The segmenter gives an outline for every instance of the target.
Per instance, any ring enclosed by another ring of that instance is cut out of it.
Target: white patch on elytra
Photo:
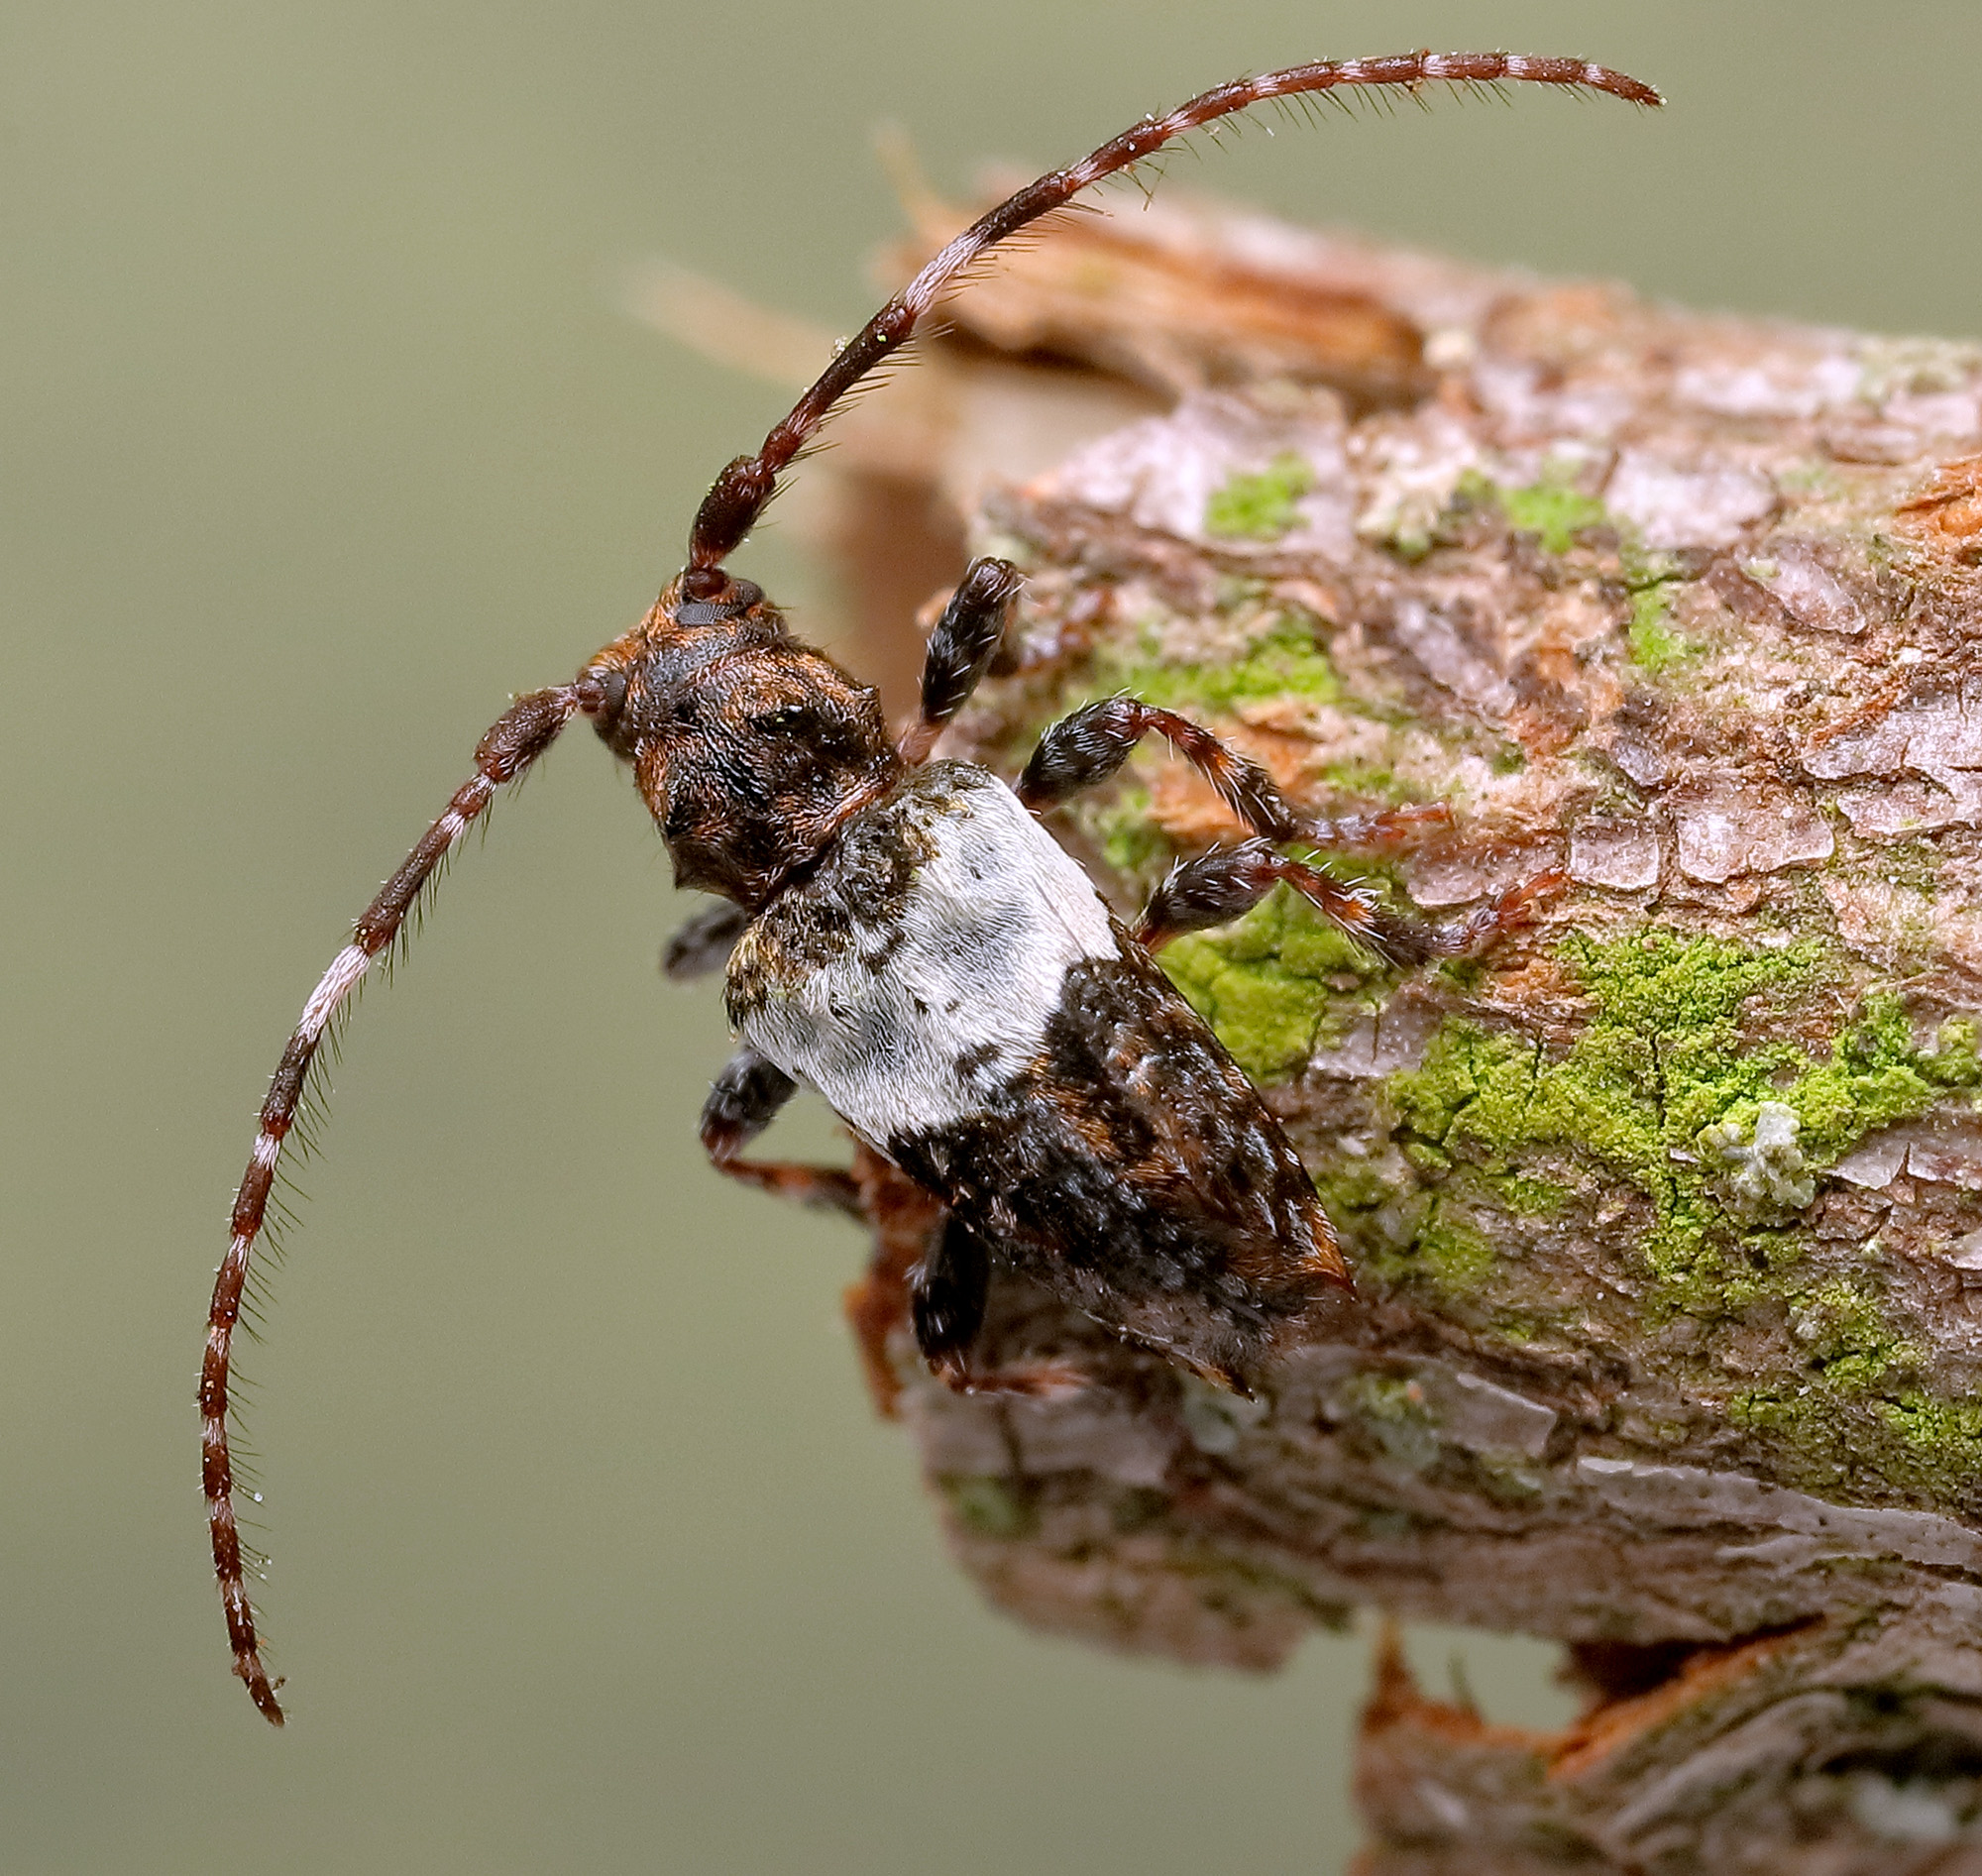
[[[1110,917],[1090,881],[996,777],[965,764],[941,764],[917,776],[897,796],[867,814],[898,819],[932,853],[917,867],[909,890],[878,921],[854,918],[826,960],[795,979],[765,964],[766,950],[779,944],[779,907],[775,902],[738,943],[729,972],[742,1039],[790,1074],[815,1087],[857,1133],[876,1145],[949,1124],[983,1110],[987,1097],[1035,1058],[1072,964],[1121,954]],[[830,866],[817,884],[830,892]],[[866,960],[887,951],[878,969]]]

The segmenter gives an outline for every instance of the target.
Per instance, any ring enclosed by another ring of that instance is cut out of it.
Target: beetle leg
[[[982,557],[971,564],[953,592],[928,641],[918,717],[901,737],[900,754],[913,766],[926,760],[940,733],[976,688],[998,648],[1008,608],[1022,582],[1010,562]]]
[[[1177,714],[1119,695],[1091,704],[1050,726],[1044,734],[1016,788],[1022,803],[1037,812],[1052,807],[1116,774],[1145,735],[1159,734],[1214,787],[1236,817],[1262,836],[1272,841],[1298,840],[1345,851],[1378,851],[1399,846],[1423,831],[1450,822],[1450,810],[1441,804],[1412,805],[1332,820],[1308,814],[1289,801],[1262,766],[1234,750],[1208,730]]]
[[[952,1366],[961,1371],[964,1354],[982,1326],[988,1298],[990,1269],[988,1254],[979,1236],[951,1213],[911,1276],[911,1313],[918,1346],[929,1365],[941,1375]]]
[[[1151,897],[1135,935],[1151,950],[1184,933],[1221,924],[1245,914],[1283,880],[1350,935],[1383,956],[1402,963],[1478,952],[1505,932],[1530,922],[1535,902],[1560,890],[1568,876],[1558,869],[1547,870],[1459,919],[1440,925],[1405,919],[1383,908],[1365,888],[1340,883],[1314,867],[1277,852],[1270,841],[1262,837],[1235,846],[1214,848],[1193,860],[1179,863]]]
[[[798,1084],[759,1052],[747,1048],[738,1050],[714,1083],[703,1110],[700,1129],[702,1142],[717,1169],[742,1183],[818,1209],[833,1211],[861,1221],[865,1216],[859,1186],[851,1173],[840,1168],[781,1161],[745,1160],[738,1157],[746,1146],[764,1130],[794,1095]]]
[[[910,1274],[909,1293],[911,1319],[919,1349],[934,1375],[954,1391],[1039,1398],[1062,1398],[1089,1386],[1089,1378],[1071,1363],[1041,1359],[984,1370],[971,1366],[967,1352],[983,1324],[989,1292],[990,1258],[981,1236],[952,1212],[932,1239],[922,1261]]]
[[[669,938],[660,957],[663,974],[673,981],[688,981],[724,968],[735,943],[750,921],[750,913],[742,906],[719,900],[695,914]]]

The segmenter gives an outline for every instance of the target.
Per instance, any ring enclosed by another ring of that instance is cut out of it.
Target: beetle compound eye
[[[731,580],[721,599],[686,600],[675,607],[675,624],[680,625],[725,625],[733,618],[741,618],[752,607],[764,604],[764,589],[753,580]]]

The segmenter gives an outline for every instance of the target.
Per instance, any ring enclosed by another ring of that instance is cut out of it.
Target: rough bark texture
[[[1561,1639],[1592,1703],[1565,1735],[1519,1734],[1423,1699],[1386,1656],[1367,1717],[1357,1785],[1372,1836],[1363,1871],[1982,1869],[1982,352],[1680,312],[1606,284],[1562,284],[1336,240],[1170,198],[1149,213],[1073,220],[962,292],[948,339],[842,432],[831,516],[855,598],[885,623],[974,550],[1006,554],[1027,574],[1015,655],[944,744],[1012,772],[1048,719],[1118,688],[1197,714],[1321,811],[1411,799],[1451,802],[1456,826],[1390,870],[1420,906],[1453,908],[1553,865],[1574,879],[1534,927],[1479,963],[1397,972],[1280,899],[1162,957],[1287,1124],[1345,1240],[1364,1308],[1349,1340],[1303,1351],[1258,1401],[1222,1395],[1015,1290],[996,1299],[989,1355],[1072,1354],[1103,1383],[1060,1403],[955,1397],[920,1375],[896,1333],[902,1403],[966,1570],[1021,1619],[1126,1648],[1264,1669],[1352,1604]],[[1127,910],[1173,859],[1237,831],[1209,790],[1152,750],[1116,789],[1053,822]],[[923,203],[925,243],[954,225]]]

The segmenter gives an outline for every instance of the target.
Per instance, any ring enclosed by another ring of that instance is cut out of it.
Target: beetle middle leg
[[[1053,1398],[1083,1389],[1088,1378],[1068,1363],[1043,1359],[988,1371],[971,1367],[966,1355],[984,1320],[990,1277],[990,1258],[981,1238],[953,1214],[932,1219],[933,1201],[869,1149],[858,1148],[853,1168],[741,1159],[740,1154],[771,1122],[797,1091],[797,1082],[758,1051],[740,1048],[712,1086],[701,1120],[701,1140],[715,1166],[729,1177],[797,1203],[881,1227],[900,1260],[904,1241],[922,1243],[921,1256],[905,1277],[891,1269],[848,1291],[847,1303],[878,1406],[891,1415],[898,1390],[887,1366],[884,1343],[904,1294],[919,1350],[936,1377],[954,1390]]]
[[[751,917],[748,911],[740,905],[718,900],[694,915],[668,939],[661,956],[662,973],[674,982],[687,982],[722,969]]]
[[[770,1123],[796,1093],[797,1082],[755,1050],[745,1048],[734,1054],[711,1088],[700,1119],[701,1141],[716,1168],[737,1181],[811,1207],[835,1212],[864,1222],[867,1215],[857,1180],[844,1169],[797,1162],[744,1160],[738,1156]],[[676,981],[690,980],[722,967],[750,918],[743,908],[719,901],[692,918],[669,941],[662,954],[662,971]]]
[[[945,1219],[910,1279],[911,1317],[918,1348],[931,1369],[945,1379],[964,1371],[964,1355],[982,1327],[988,1300],[990,1272],[989,1255],[980,1237],[953,1213]]]
[[[1027,808],[1042,812],[1115,776],[1143,737],[1157,733],[1210,783],[1238,819],[1272,842],[1298,840],[1340,850],[1371,852],[1391,849],[1451,820],[1444,804],[1419,804],[1333,819],[1312,816],[1289,801],[1262,766],[1237,752],[1210,731],[1178,714],[1121,695],[1091,704],[1046,728],[1015,789]]]
[[[1283,881],[1353,937],[1393,961],[1408,963],[1476,952],[1503,933],[1528,922],[1536,901],[1560,889],[1568,875],[1552,868],[1506,892],[1467,916],[1441,925],[1405,919],[1384,909],[1365,890],[1337,882],[1317,868],[1277,852],[1270,840],[1258,838],[1237,845],[1215,848],[1175,867],[1152,896],[1135,933],[1139,941],[1152,950],[1184,933],[1226,923],[1258,904]]]

